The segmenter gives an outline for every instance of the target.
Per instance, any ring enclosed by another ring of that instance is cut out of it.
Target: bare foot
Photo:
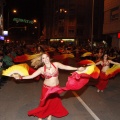
[[[49,115],[47,119],[47,120],[51,120],[51,117],[53,116]]]
[[[100,91],[103,92],[103,90]]]
[[[98,90],[97,88],[97,92],[100,92],[99,88]]]
[[[42,120],[42,118],[38,118],[38,120]]]

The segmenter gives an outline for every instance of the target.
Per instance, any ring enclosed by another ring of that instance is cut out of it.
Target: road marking
[[[72,91],[72,92],[78,100],[85,108],[95,120],[100,120],[100,118],[98,118],[95,114],[86,104],[78,95],[76,92]]]

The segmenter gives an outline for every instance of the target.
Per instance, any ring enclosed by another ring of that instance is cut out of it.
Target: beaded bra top
[[[52,77],[57,77],[59,74],[58,70],[52,62],[51,64],[51,66],[52,64],[55,69],[56,70],[52,73],[46,72],[46,66],[44,66],[44,75],[46,79],[50,79]]]

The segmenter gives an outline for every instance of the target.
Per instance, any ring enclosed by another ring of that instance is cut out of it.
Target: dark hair
[[[106,54],[108,56],[107,52],[104,52],[103,56],[102,54],[102,60]],[[108,60],[108,57],[107,58]]]

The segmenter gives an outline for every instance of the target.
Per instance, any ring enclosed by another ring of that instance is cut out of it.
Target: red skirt
[[[96,86],[99,90],[103,90],[107,87],[108,83],[108,79],[109,80],[107,75],[103,72],[100,73],[99,81],[96,85]]]
[[[47,91],[52,87],[50,87],[43,85],[41,99],[40,98],[40,103],[38,107],[32,110],[28,111],[28,115],[31,116],[35,116],[39,118],[45,118],[49,116],[50,115],[57,117],[62,117],[67,115],[68,113],[68,112],[64,107],[62,104],[59,94],[57,93],[50,94],[46,99],[43,99]]]
[[[114,65],[105,72],[101,72],[100,75],[98,84],[95,86],[100,90],[104,90],[107,86],[110,78],[116,77],[114,76],[117,75],[119,72],[120,74],[120,65]]]

